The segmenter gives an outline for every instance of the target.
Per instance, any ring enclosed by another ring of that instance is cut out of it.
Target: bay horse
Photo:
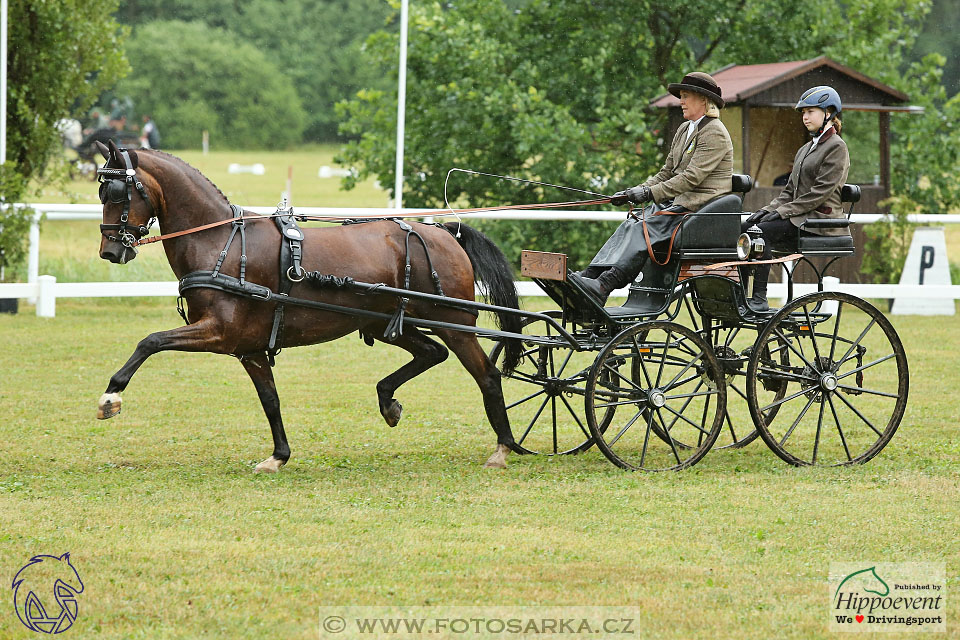
[[[182,292],[188,306],[186,326],[150,334],[140,341],[130,359],[113,375],[98,405],[98,419],[108,419],[121,411],[121,394],[139,368],[150,355],[163,351],[208,352],[237,356],[253,383],[270,426],[274,447],[272,455],[257,465],[254,472],[277,472],[290,456],[268,351],[276,304],[210,288],[192,288]],[[123,150],[112,143],[99,147],[106,160],[100,175],[119,176],[102,182],[103,220],[99,257],[114,263],[125,264],[137,256],[136,246],[155,218],[164,236],[232,218],[234,214],[225,195],[200,172],[175,156],[155,150]],[[377,383],[378,410],[391,428],[399,422],[403,408],[393,395],[400,385],[445,360],[451,349],[480,388],[486,414],[497,438],[496,448],[484,466],[502,469],[514,444],[497,370],[473,334],[455,330],[432,329],[443,345],[409,324],[391,343],[411,353],[413,359]],[[404,285],[406,232],[396,222],[384,220],[332,227],[303,229],[303,269],[396,288]],[[519,308],[511,267],[496,245],[477,230],[455,223],[439,226],[410,222],[424,241],[446,296],[473,301],[478,280],[492,305]],[[287,304],[283,316],[282,347],[322,343],[355,333],[385,342],[386,320],[307,308]],[[246,280],[279,292],[281,232],[269,217],[245,212]],[[231,225],[224,224],[162,240],[167,259],[178,279],[197,271],[210,270],[227,242]],[[395,295],[357,293],[346,288],[321,288],[301,282],[293,284],[289,296],[389,314],[395,311],[399,301]],[[405,311],[408,316],[476,327],[475,313],[411,299]],[[411,290],[434,293],[427,256],[418,242],[410,242]],[[242,266],[236,242],[223,261],[222,273],[236,278]],[[495,315],[501,329],[520,334],[521,316],[500,312]],[[520,342],[508,339],[504,373],[513,368],[520,358]]]

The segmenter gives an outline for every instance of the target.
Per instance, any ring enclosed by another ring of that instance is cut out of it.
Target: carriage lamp
[[[765,244],[762,231],[757,225],[753,225],[744,233],[739,236],[736,248],[738,259],[743,260],[762,255],[765,249]]]

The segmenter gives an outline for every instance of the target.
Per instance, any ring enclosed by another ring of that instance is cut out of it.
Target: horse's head
[[[155,205],[160,203],[157,194],[151,199],[145,181],[156,191],[159,187],[153,178],[146,180],[144,175],[138,174],[139,158],[135,151],[118,148],[113,141],[109,141],[109,146],[97,141],[97,146],[106,161],[97,171],[100,199],[103,204],[103,218],[100,257],[113,263],[124,264],[136,258],[138,241],[148,233],[157,216]]]

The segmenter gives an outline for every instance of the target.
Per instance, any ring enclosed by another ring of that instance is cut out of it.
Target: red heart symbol
[[[864,616],[862,615],[856,615],[855,618],[858,623],[862,623],[864,619]]]

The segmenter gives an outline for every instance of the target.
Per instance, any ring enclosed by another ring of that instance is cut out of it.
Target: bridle
[[[156,211],[142,183],[137,176],[127,150],[121,149],[117,155],[125,163],[125,169],[107,167],[109,160],[97,169],[97,178],[100,183],[99,196],[102,203],[124,204],[119,224],[100,224],[101,234],[109,240],[120,243],[125,247],[133,249],[150,230],[157,220]],[[129,212],[132,201],[134,188],[138,191],[150,210],[150,218],[146,225],[129,225]],[[116,231],[116,235],[109,234]]]

